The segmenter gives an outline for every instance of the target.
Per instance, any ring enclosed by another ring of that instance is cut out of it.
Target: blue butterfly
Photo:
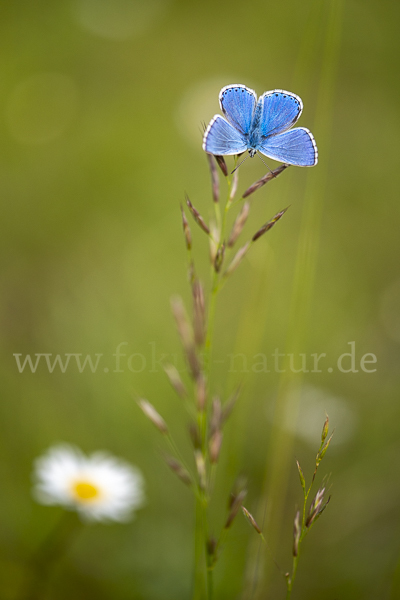
[[[257,100],[256,93],[251,89],[239,83],[222,88],[219,95],[220,105],[226,119],[219,115],[213,117],[205,132],[203,140],[203,149],[208,153],[216,155],[233,155],[240,154],[247,150],[252,158],[257,151],[272,159],[291,165],[304,166],[313,166],[317,164],[318,158],[318,150],[313,136],[309,130],[303,127],[290,128],[295,124],[301,115],[303,104],[300,98],[295,94],[279,89],[266,92]]]

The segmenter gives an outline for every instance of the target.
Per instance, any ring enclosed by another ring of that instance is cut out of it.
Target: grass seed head
[[[165,421],[152,405],[148,401],[144,399],[138,400],[138,404],[147,418],[151,421],[162,434],[168,434],[168,427]]]
[[[187,397],[188,395],[186,388],[180,377],[179,373],[175,366],[171,364],[166,364],[168,365],[164,365],[164,370],[172,386],[178,395],[183,399]]]
[[[206,331],[206,318],[205,309],[204,288],[199,280],[195,279],[192,285],[193,309],[193,325],[195,342],[197,346],[201,346],[204,344]]]
[[[249,522],[257,532],[259,534],[263,533],[262,532],[261,528],[260,528],[252,514],[243,506],[242,507],[242,512]]]
[[[203,374],[200,372],[196,379],[195,388],[197,408],[201,413],[205,410],[207,401],[207,387],[206,380]]]
[[[250,209],[250,205],[249,202],[245,202],[233,225],[228,241],[228,247],[232,247],[235,243],[243,229],[248,217]]]
[[[321,450],[318,453],[316,459],[316,466],[318,467],[324,456],[328,448],[333,437],[333,432],[331,435],[325,443]]]
[[[199,375],[201,371],[200,364],[196,352],[194,342],[194,335],[186,313],[182,299],[178,296],[171,298],[171,308],[174,316],[181,341],[191,372],[193,379],[196,379]]]
[[[231,507],[227,520],[225,524],[225,529],[229,529],[231,526],[247,494],[247,489],[242,489],[234,498]]]
[[[229,199],[230,203],[233,200],[236,194],[238,186],[239,175],[239,171],[237,168],[234,172],[232,181]]]
[[[293,556],[296,557],[298,556],[298,550],[301,534],[300,513],[300,511],[297,511],[295,516],[293,528]]]
[[[211,264],[214,264],[219,245],[220,237],[220,233],[215,221],[211,220],[210,223],[210,235],[209,239],[210,249],[210,254]]]
[[[228,175],[228,171],[227,166],[225,160],[223,156],[215,155],[214,156],[214,157],[217,163],[225,177]]]
[[[183,209],[182,205],[181,204],[182,223],[186,246],[189,251],[191,250],[192,246],[192,238],[190,228]]]
[[[269,221],[258,230],[254,235],[252,239],[252,241],[256,241],[258,239],[274,226],[281,218],[285,213],[288,209],[289,207],[286,208],[280,211]]]
[[[199,485],[202,490],[206,490],[206,467],[204,457],[201,451],[202,450],[195,450],[195,454],[194,452],[196,466],[199,479]]]
[[[222,409],[221,402],[219,397],[214,397],[212,404],[212,408],[210,422],[210,436],[217,431],[221,429],[222,417]]]
[[[305,525],[308,529],[310,527],[319,515],[325,508],[329,501],[329,498],[325,506],[321,506],[323,505],[325,491],[325,487],[321,487],[317,492],[310,506],[308,514]]]
[[[238,399],[241,391],[241,386],[239,386],[228,399],[222,408],[221,423],[222,426],[227,420],[231,414]]]
[[[189,423],[189,433],[194,449],[197,450],[201,449],[202,444],[200,432],[197,424],[198,423],[193,422]]]
[[[323,445],[327,437],[329,430],[329,417],[328,414],[324,423],[321,435],[321,446]]]
[[[223,435],[221,430],[216,430],[212,435],[209,442],[209,458],[211,464],[216,464],[218,461],[222,444]]]
[[[186,470],[178,460],[171,456],[165,454],[164,459],[168,466],[178,477],[185,485],[191,486],[193,482],[191,477],[187,470]]]
[[[243,247],[239,249],[229,265],[227,269],[224,274],[224,277],[227,277],[233,273],[234,271],[239,265],[249,249],[250,246],[250,242],[247,242]]]
[[[195,208],[186,194],[186,203],[195,221],[206,234],[209,235],[210,233],[209,227],[206,224],[203,218],[197,209],[195,209]]]
[[[209,163],[211,177],[213,201],[216,203],[219,202],[219,179],[214,157],[210,154],[207,154],[207,158]]]
[[[215,554],[217,549],[218,543],[215,537],[214,536],[210,536],[207,540],[206,548],[207,554],[211,559],[215,557]]]
[[[297,466],[299,474],[300,482],[303,489],[304,492],[305,490],[305,480],[303,472],[298,461],[296,461]]]
[[[283,172],[289,165],[283,164],[278,167],[272,171],[268,173],[260,179],[251,185],[243,194],[242,198],[246,198],[270,181],[275,178]]]
[[[214,264],[214,268],[217,273],[219,273],[221,269],[223,262],[225,254],[225,243],[222,243],[218,248],[215,259]]]
[[[239,475],[235,481],[229,496],[228,503],[228,510],[232,509],[233,504],[235,501],[235,499],[241,492],[246,490],[247,482],[246,478],[242,475]]]

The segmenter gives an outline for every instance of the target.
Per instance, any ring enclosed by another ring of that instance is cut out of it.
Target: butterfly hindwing
[[[250,128],[255,108],[257,101],[257,97],[254,91],[241,84],[237,84],[224,87],[220,92],[219,98],[222,111],[227,119],[238,131],[244,135],[248,135]]]
[[[305,128],[298,127],[284,133],[265,138],[256,149],[268,157],[284,163],[303,167],[316,165],[318,161],[318,153],[316,144],[314,138],[309,130]]]
[[[295,94],[282,90],[275,90],[264,93],[259,100],[259,105],[262,105],[261,110],[261,114],[259,126],[261,135],[264,136],[276,135],[288,130],[291,126],[295,124],[301,114],[303,106],[301,99]]]
[[[234,84],[222,88],[219,97],[221,108],[225,117],[217,115],[212,119],[204,135],[203,142],[203,149],[210,154],[221,155],[229,155],[240,154],[247,150],[252,158],[257,150],[269,158],[288,164],[300,166],[315,166],[318,161],[318,151],[314,138],[308,129],[301,127],[290,129],[300,117],[303,106],[301,99],[296,94],[278,89],[266,92],[258,100],[255,92],[246,86],[239,84]]]
[[[203,142],[203,149],[210,154],[219,155],[233,155],[243,153],[247,148],[246,141],[239,131],[236,129],[222,117],[220,115],[216,115],[210,123],[204,135]]]

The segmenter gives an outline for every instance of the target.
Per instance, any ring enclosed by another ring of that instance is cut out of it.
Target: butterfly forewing
[[[247,148],[246,141],[240,132],[236,129],[222,117],[220,115],[216,115],[210,123],[204,135],[203,142],[203,149],[210,154],[219,155],[233,155],[243,153]]]
[[[259,99],[259,104],[262,105],[261,112],[261,116],[259,124],[261,136],[265,137],[285,132],[297,121],[301,114],[303,106],[301,99],[295,94],[281,90],[274,90],[269,92],[265,92]]]
[[[254,111],[257,101],[257,97],[254,91],[240,84],[222,87],[219,98],[222,111],[228,120],[238,131],[244,135],[248,135],[251,125]]]
[[[316,165],[318,160],[318,152],[314,138],[308,129],[299,127],[275,136],[268,137],[258,146],[257,150],[268,157],[284,163],[303,167]]]
[[[275,90],[264,93],[257,102],[257,97],[254,91],[242,84],[234,84],[222,88],[219,97],[221,108],[226,118],[216,115],[211,121],[205,133],[203,140],[203,149],[210,154],[221,155],[232,155],[241,153],[248,149],[251,157],[258,151],[270,158],[288,164],[306,167],[316,165],[318,160],[318,150],[312,134],[305,128],[290,129],[297,121],[301,114],[303,106],[301,99],[295,94],[282,90]]]

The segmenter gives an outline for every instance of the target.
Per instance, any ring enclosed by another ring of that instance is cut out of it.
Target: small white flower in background
[[[142,475],[137,469],[127,463],[104,452],[96,452],[86,457],[78,448],[65,444],[52,447],[34,462],[34,497],[38,502],[48,505],[53,505],[57,504],[71,510],[76,510],[84,520],[103,520],[126,521],[132,517],[132,512],[143,504],[144,499]]]

